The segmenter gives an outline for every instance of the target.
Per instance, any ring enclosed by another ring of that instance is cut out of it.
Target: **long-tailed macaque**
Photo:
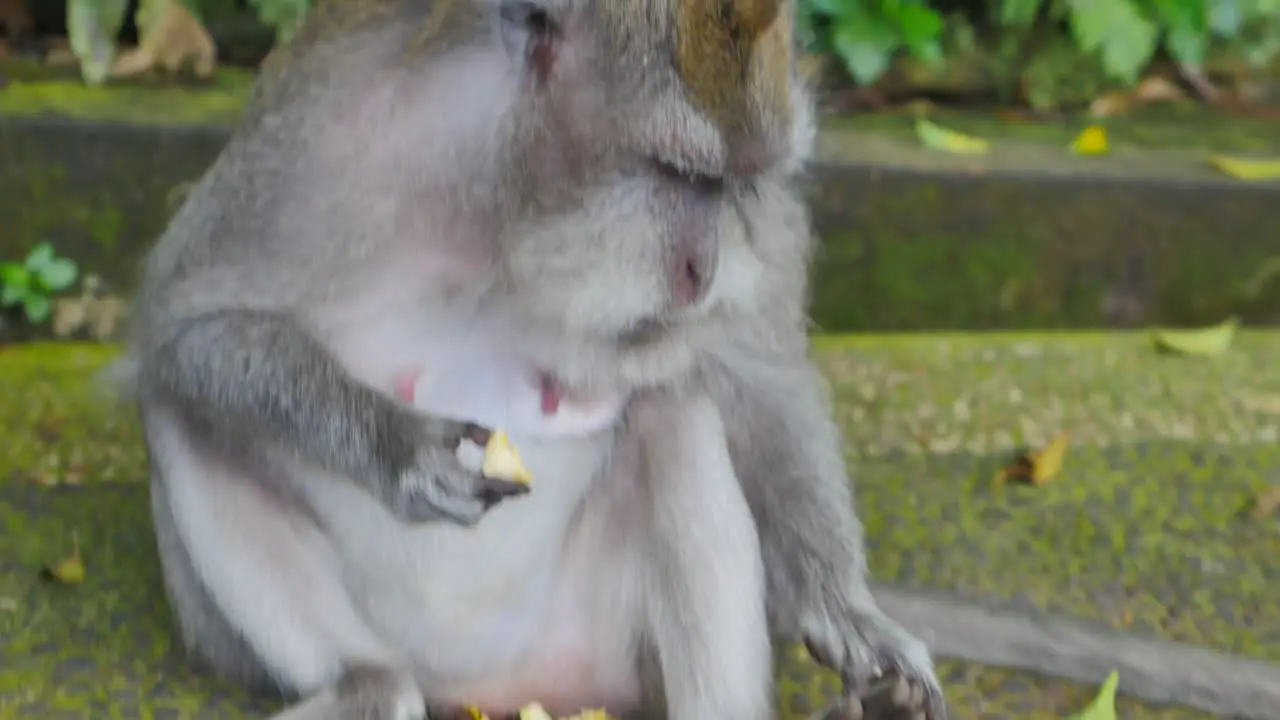
[[[186,644],[220,674],[296,697],[281,720],[421,720],[471,704],[497,717],[535,700],[557,715],[591,707],[678,720],[764,720],[772,715],[770,636],[799,639],[854,686],[882,672],[910,683],[895,707],[906,717],[945,720],[945,707],[927,648],[882,613],[867,588],[862,535],[821,377],[807,357],[805,305],[811,242],[808,217],[794,184],[814,144],[814,110],[793,58],[793,3],[787,0],[332,0],[318,4],[294,40],[268,59],[237,133],[186,199],[146,263],[129,360],[150,453],[153,508],[168,591]],[[531,487],[481,475],[467,457],[497,427],[506,430],[534,477]]]

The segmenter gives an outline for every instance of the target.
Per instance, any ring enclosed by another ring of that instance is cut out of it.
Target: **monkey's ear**
[[[503,42],[509,52],[527,64],[537,77],[545,79],[555,61],[556,47],[560,38],[561,28],[551,9],[541,0],[502,0],[500,4],[501,31]]]

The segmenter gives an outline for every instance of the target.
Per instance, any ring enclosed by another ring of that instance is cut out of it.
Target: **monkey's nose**
[[[717,263],[717,245],[712,238],[705,237],[683,239],[672,248],[668,267],[671,302],[675,309],[682,309],[696,304],[705,296],[713,280]]]

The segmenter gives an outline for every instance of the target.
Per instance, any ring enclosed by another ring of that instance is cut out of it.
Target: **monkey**
[[[878,676],[899,677],[908,689],[880,716],[947,720],[947,709],[927,646],[884,614],[869,591],[863,539],[823,378],[807,355],[807,274],[814,244],[797,184],[815,141],[815,102],[795,67],[793,0],[330,0],[317,3],[292,39],[267,57],[233,137],[188,193],[143,263],[124,364],[148,451],[152,513],[166,589],[182,643],[213,672],[288,700],[274,720],[436,720],[469,705],[497,718],[535,700],[557,716],[596,706],[626,717],[765,719],[772,716],[771,636],[799,639],[850,687],[846,717],[859,715],[857,690]],[[474,452],[496,427],[505,430],[534,478],[531,487],[478,473]]]

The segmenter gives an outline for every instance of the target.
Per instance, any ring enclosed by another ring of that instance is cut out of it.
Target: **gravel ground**
[[[1244,334],[1230,354],[1214,361],[1160,356],[1143,336],[924,336],[820,341],[816,355],[832,380],[877,579],[1070,612],[1125,627],[1280,660],[1280,520],[1241,512],[1251,498],[1279,481],[1280,374],[1271,359],[1280,356],[1280,334]],[[221,718],[256,717],[268,709],[188,668],[171,646],[142,483],[145,459],[132,415],[98,403],[92,390],[94,374],[112,354],[108,348],[65,346],[0,348],[0,508],[0,718],[126,717]],[[966,664],[941,664],[957,720],[1062,718],[1086,704],[1096,688]],[[1023,445],[1038,447],[1063,430],[1072,440],[1061,475],[1042,487],[993,487],[992,476]],[[779,697],[792,718],[833,695],[833,680],[786,650],[781,653]],[[38,568],[69,550],[72,531],[79,536],[88,571],[84,585],[63,588],[40,581]],[[1122,701],[1120,716],[1142,720],[1207,717]]]

